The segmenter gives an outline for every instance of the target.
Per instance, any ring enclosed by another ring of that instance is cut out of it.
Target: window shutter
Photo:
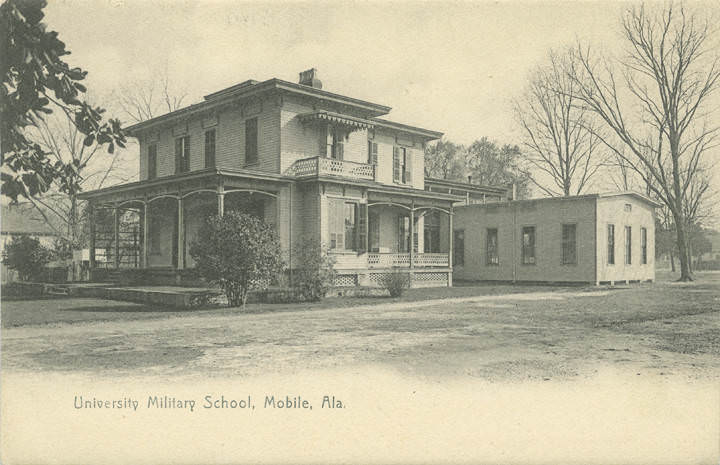
[[[186,136],[182,139],[184,139],[183,145],[183,149],[184,153],[183,154],[184,172],[189,172],[190,170],[190,137]]]
[[[181,173],[182,169],[182,138],[177,138],[175,141],[175,174]]]
[[[358,219],[357,223],[358,231],[358,242],[357,247],[358,253],[363,253],[367,252],[368,246],[368,236],[367,232],[368,228],[367,221],[367,204],[362,203],[358,205]]]
[[[405,183],[410,184],[412,183],[412,150],[405,148],[405,161],[404,165],[405,173]]]
[[[401,178],[400,169],[400,147],[393,147],[393,178],[394,182],[400,182],[400,176]]]
[[[344,159],[344,144],[339,137],[336,143],[336,148],[337,154],[336,152],[336,157],[339,161]]]
[[[336,230],[335,230],[337,238],[337,248],[341,250],[345,249],[345,245],[344,241],[345,235],[345,222],[344,201],[336,199],[334,201],[336,206],[335,210],[336,214]]]
[[[418,217],[414,217],[413,232],[413,251],[414,253],[418,253],[419,236],[418,233]]]
[[[334,138],[332,130],[332,128],[328,125],[326,129],[327,133],[326,134],[326,158],[332,158],[333,156],[333,149],[334,145],[333,144]]]

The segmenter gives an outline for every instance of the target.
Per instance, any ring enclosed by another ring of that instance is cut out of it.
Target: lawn
[[[308,305],[253,305],[245,315],[236,309],[178,312],[115,302],[78,299],[3,302],[2,364],[4,370],[102,373],[111,375],[144,374],[216,376],[290,373],[305,369],[375,365],[422,377],[466,376],[488,380],[565,379],[590,376],[607,366],[640,376],[720,377],[720,273],[703,273],[693,283],[662,282],[613,288],[582,288],[493,285],[414,290],[402,298],[339,298]]]

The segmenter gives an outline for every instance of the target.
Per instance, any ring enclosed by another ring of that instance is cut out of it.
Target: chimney
[[[472,184],[472,175],[469,175],[468,174],[467,179],[468,184]]]
[[[299,84],[308,86],[319,89],[322,89],[322,82],[316,77],[318,76],[317,69],[313,68],[299,73]]]

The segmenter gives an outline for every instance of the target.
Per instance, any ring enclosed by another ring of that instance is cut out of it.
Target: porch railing
[[[410,253],[368,253],[368,268],[410,268]],[[413,267],[449,267],[449,258],[448,254],[438,253],[420,253],[413,255]]]
[[[375,165],[354,162],[323,157],[313,157],[296,161],[293,165],[291,171],[294,176],[303,177],[301,176],[333,175],[352,179],[375,180]]]

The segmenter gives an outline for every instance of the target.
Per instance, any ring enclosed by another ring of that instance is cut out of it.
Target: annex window
[[[395,183],[406,184],[412,184],[411,159],[411,150],[404,147],[394,147],[393,154],[393,179]]]
[[[499,265],[498,233],[498,228],[488,228],[486,231],[486,265]]]
[[[424,253],[440,253],[440,213],[436,211],[425,215],[424,220]]]
[[[643,264],[647,264],[647,229],[643,227],[640,231],[641,249],[641,263]]]
[[[175,139],[175,151],[176,173],[184,173],[190,171],[190,136],[178,137],[180,138]]]
[[[210,168],[215,167],[216,161],[216,129],[211,129],[205,132],[205,167]]]
[[[245,164],[252,164],[258,161],[258,118],[252,118],[245,121]]]
[[[157,144],[150,144],[148,148],[148,166],[147,177],[151,180],[157,177]]]
[[[370,140],[368,140],[368,159],[367,163],[369,164],[376,165],[378,164],[378,145],[377,143]]]
[[[607,229],[607,263],[611,265],[615,265],[615,231],[614,224],[608,224]]]
[[[521,250],[522,262],[524,264],[536,264],[535,249],[536,238],[535,231],[535,227],[533,226],[522,227],[522,238],[521,236],[522,244]]]
[[[631,226],[625,226],[625,264],[632,264],[632,230]]]
[[[453,230],[453,266],[464,266],[464,230]]]
[[[576,264],[577,262],[576,230],[576,224],[562,224],[562,264]]]

